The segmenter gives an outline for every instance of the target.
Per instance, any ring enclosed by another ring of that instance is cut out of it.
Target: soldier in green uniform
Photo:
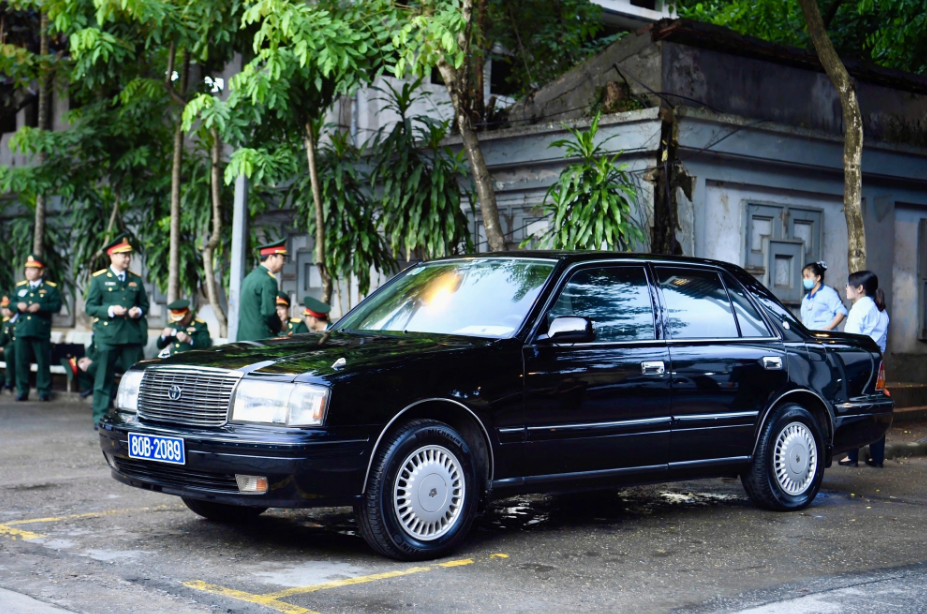
[[[239,319],[237,335],[237,341],[253,341],[273,337],[281,331],[282,324],[276,312],[276,299],[278,292],[276,274],[282,270],[286,259],[285,239],[265,245],[259,247],[261,264],[246,276],[242,282],[239,306]]]
[[[59,291],[54,283],[44,280],[44,263],[30,254],[25,264],[25,279],[17,284],[12,300],[16,302],[17,320],[15,327],[16,379],[17,401],[24,401],[28,399],[30,366],[33,358],[37,366],[36,387],[40,401],[49,401],[51,397],[51,378],[50,369],[51,347],[50,340],[53,315],[61,309],[62,303]]]
[[[318,299],[307,296],[304,299],[304,310],[303,314],[307,328],[312,332],[325,332],[330,324],[329,315],[331,307]]]
[[[283,325],[283,329],[281,331],[281,335],[292,336],[293,334],[308,333],[309,329],[305,324],[302,319],[290,317],[290,300],[288,295],[282,292],[277,295],[276,303],[277,313]]]
[[[157,347],[163,351],[158,355],[164,357],[192,349],[201,349],[210,347],[212,343],[207,324],[203,320],[195,319],[188,300],[178,300],[167,305],[170,323],[162,332],[156,343]]]
[[[16,354],[15,349],[15,323],[18,315],[11,310],[9,293],[4,292],[0,298],[0,311],[3,315],[2,326],[0,329],[0,353],[6,365],[5,372],[5,377],[3,381],[3,388],[12,391],[15,384],[15,371],[16,365],[15,358]]]
[[[147,326],[145,318],[149,308],[149,301],[140,276],[128,270],[133,249],[131,245],[123,235],[103,248],[111,259],[111,267],[93,273],[85,306],[86,313],[93,319],[94,340],[97,348],[96,360],[98,364],[94,380],[93,411],[94,428],[107,410],[112,398],[116,362],[121,359],[125,369],[143,358],[143,349],[147,339]]]

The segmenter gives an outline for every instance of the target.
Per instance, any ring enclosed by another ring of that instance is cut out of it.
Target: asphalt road
[[[722,479],[633,488],[606,493],[550,497],[523,497],[497,502],[477,523],[465,547],[448,559],[420,564],[398,563],[374,555],[356,534],[350,510],[270,511],[249,526],[224,526],[199,519],[176,498],[130,488],[111,480],[91,426],[89,405],[16,403],[5,395],[0,398],[0,611],[4,614],[70,612],[210,612],[285,613],[422,612],[749,612],[753,613],[880,612],[925,612],[927,603],[927,457],[887,462],[884,470],[831,468],[826,474],[823,492],[809,510],[788,514],[760,511],[749,503],[738,481]],[[909,440],[924,434],[924,426],[893,430],[889,440]]]

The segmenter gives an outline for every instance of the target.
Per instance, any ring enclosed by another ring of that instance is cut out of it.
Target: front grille
[[[183,425],[212,427],[226,424],[231,396],[241,374],[225,371],[206,371],[172,368],[146,369],[139,388],[138,405],[138,416],[144,420]],[[169,395],[174,386],[179,387],[180,395],[174,401]]]
[[[223,493],[239,493],[235,476],[231,474],[217,474],[191,471],[183,467],[159,464],[159,463],[127,458],[113,457],[113,461],[118,471],[128,477],[147,482],[154,482],[160,485]]]

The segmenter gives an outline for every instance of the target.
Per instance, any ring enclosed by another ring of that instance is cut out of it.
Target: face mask
[[[803,285],[806,290],[810,290],[814,287],[815,283],[816,282],[812,279],[803,279]]]

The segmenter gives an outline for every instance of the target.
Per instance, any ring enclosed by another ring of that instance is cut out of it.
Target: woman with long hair
[[[878,286],[878,277],[870,271],[865,270],[852,273],[849,277],[846,289],[848,298],[852,303],[844,332],[868,335],[878,344],[883,354],[886,348],[889,317],[887,313],[884,293]],[[870,458],[865,461],[868,466],[883,468],[884,459],[885,437],[870,445]],[[858,450],[853,450],[838,465],[858,467]]]
[[[824,277],[827,266],[825,262],[817,261],[806,265],[803,270],[803,286],[807,293],[802,300],[801,309],[801,321],[808,329],[829,331],[837,329],[848,313],[836,290],[824,284]]]

